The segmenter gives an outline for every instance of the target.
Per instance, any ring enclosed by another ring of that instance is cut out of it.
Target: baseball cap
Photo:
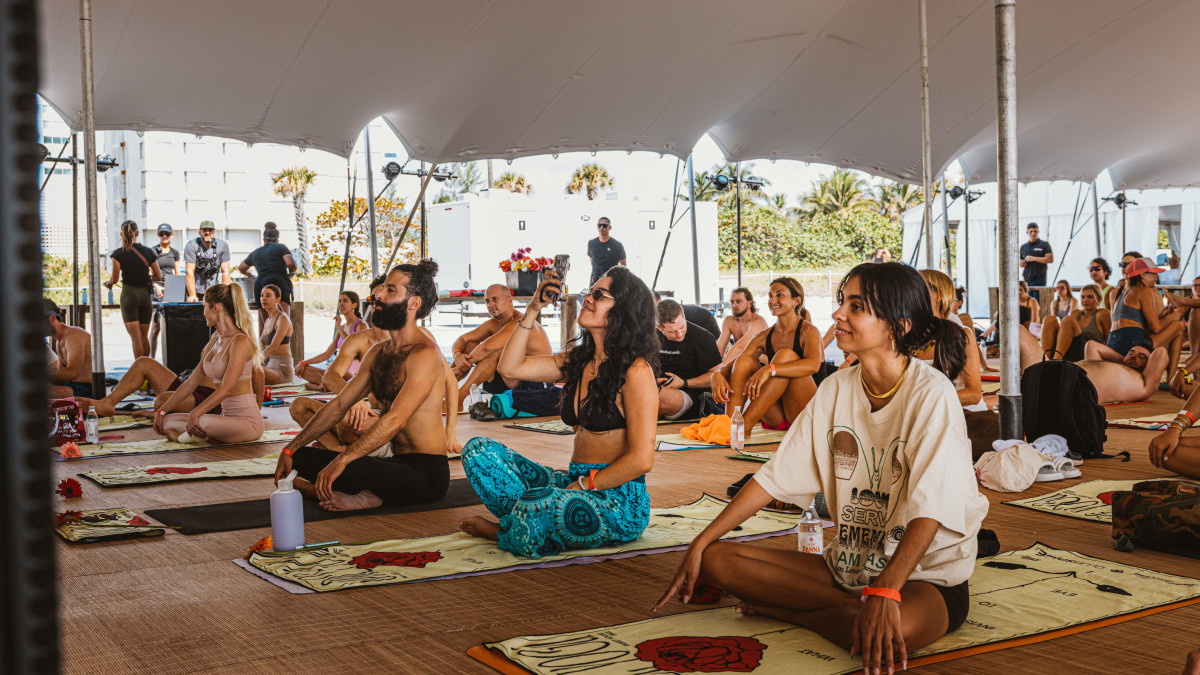
[[[157,231],[158,234],[168,233],[169,234],[173,233],[173,229],[168,223],[163,223],[158,226]]]
[[[215,225],[214,221],[208,220],[204,220],[200,222],[199,227],[200,230],[207,229],[216,229],[216,225]]]
[[[1133,277],[1145,273],[1162,273],[1166,268],[1156,267],[1154,263],[1151,259],[1143,257],[1133,260],[1125,269],[1126,276]]]

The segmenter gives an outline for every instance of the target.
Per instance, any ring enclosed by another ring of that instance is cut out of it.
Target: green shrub
[[[795,218],[779,215],[752,205],[743,204],[742,228],[743,268],[784,270],[801,269],[820,269],[850,266],[861,262],[878,247],[887,247],[897,256],[900,250],[902,237],[900,228],[884,216],[874,213],[860,213],[847,216],[829,215]],[[736,238],[736,210],[720,209],[718,216],[719,264],[723,270],[737,267]]]
[[[742,228],[743,267],[761,269],[792,269],[800,264],[796,254],[801,238],[801,232],[795,220],[784,216],[779,216],[753,206],[743,205]],[[732,209],[720,209],[718,216],[719,265],[722,270],[737,267],[737,241],[736,211]]]

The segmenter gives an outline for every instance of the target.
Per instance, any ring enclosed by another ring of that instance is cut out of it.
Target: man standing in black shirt
[[[592,265],[592,271],[589,286],[595,283],[613,266],[626,264],[626,253],[622,243],[610,237],[611,223],[608,217],[599,217],[598,224],[599,237],[588,241],[587,254]]]
[[[1039,228],[1037,223],[1030,222],[1027,226],[1029,241],[1021,246],[1019,265],[1024,268],[1023,277],[1030,287],[1045,287],[1047,283],[1047,265],[1055,260],[1050,245],[1045,241],[1039,239]],[[1039,303],[1042,298],[1038,297]]]
[[[698,417],[703,394],[711,388],[710,378],[713,372],[720,368],[722,359],[714,338],[701,327],[686,320],[682,306],[673,300],[662,300],[657,308],[660,343],[660,363],[663,375],[659,380],[659,417],[671,420]]]

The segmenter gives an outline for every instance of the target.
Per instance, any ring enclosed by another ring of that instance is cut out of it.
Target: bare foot
[[[763,616],[794,624],[801,624],[800,616],[806,613],[795,610],[767,605],[756,604],[743,601],[735,605],[735,612],[748,616]]]
[[[91,399],[83,397],[76,397],[75,400],[80,409],[86,412],[91,407],[95,407],[98,417],[110,417],[116,415],[115,406],[105,403],[103,399]]]
[[[345,511],[369,509],[382,505],[382,499],[367,489],[353,495],[333,491],[331,499],[319,503],[325,510],[335,511]]]
[[[293,488],[300,492],[303,497],[317,499],[315,484],[297,476],[293,481]]]
[[[175,442],[179,442],[179,438],[182,432],[178,432],[171,429],[164,430],[164,434],[170,441]]]
[[[494,541],[498,540],[498,535],[500,527],[498,523],[477,516],[465,518],[459,522],[459,529],[469,534]]]
[[[136,410],[128,413],[129,417],[137,418],[152,419],[155,415],[155,410]],[[98,409],[98,415],[100,414]]]

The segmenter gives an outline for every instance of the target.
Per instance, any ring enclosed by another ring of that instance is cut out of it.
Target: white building
[[[55,163],[48,161],[41,164],[38,173],[39,185],[47,184],[41,195],[41,209],[43,225],[42,244],[45,253],[70,260],[72,256],[72,167],[66,163]],[[38,132],[38,142],[47,148],[51,158],[60,156],[65,159],[71,157],[71,130],[58,114],[39,99]],[[78,204],[79,212],[79,254],[81,262],[87,260],[86,208],[86,190],[82,164],[79,168]],[[105,206],[105,196],[102,185],[99,194],[99,209],[103,230],[103,217]],[[78,145],[79,157],[84,155],[84,143],[80,135]]]

